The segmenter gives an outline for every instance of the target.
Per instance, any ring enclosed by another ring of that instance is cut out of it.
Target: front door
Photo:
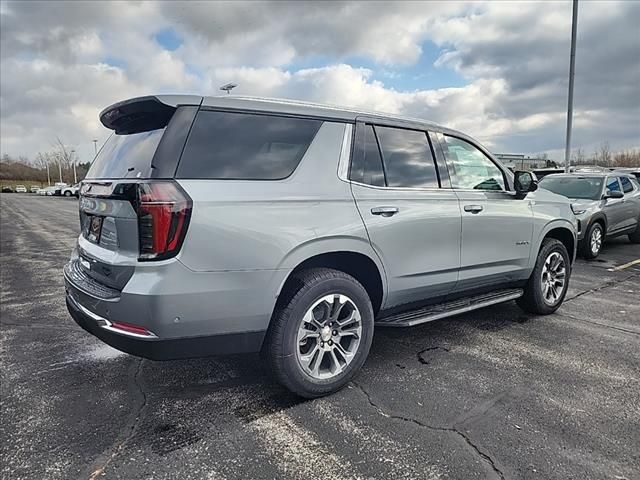
[[[605,202],[603,209],[607,218],[607,234],[611,234],[624,228],[624,224],[626,219],[626,202],[625,198],[605,198],[604,202]],[[612,192],[622,192],[621,186],[617,177],[609,177],[606,179],[605,190],[605,194]]]
[[[533,211],[529,200],[516,198],[513,192],[509,191],[504,173],[480,148],[463,139],[446,135],[440,135],[441,143],[449,169],[452,187],[459,198],[462,222],[461,247],[461,266],[456,291],[460,291],[489,287],[524,279],[528,277],[533,230]]]
[[[460,260],[460,240],[461,222],[458,200],[453,190],[440,188],[431,146],[425,131],[359,123],[356,127],[356,141],[350,175],[352,190],[357,206],[366,226],[372,245],[382,260],[387,275],[388,289],[386,308],[408,303],[426,300],[436,301],[451,291],[456,283]]]

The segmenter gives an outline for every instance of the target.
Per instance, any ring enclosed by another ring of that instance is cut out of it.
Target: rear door
[[[533,231],[533,212],[529,198],[517,199],[513,192],[509,191],[505,173],[481,148],[464,139],[448,135],[438,135],[447,164],[453,190],[459,199],[462,219],[461,267],[456,291],[460,291],[499,285],[526,278],[528,273]]]
[[[460,213],[456,196],[451,190],[441,188],[433,152],[428,134],[424,131],[368,123],[358,122],[356,126],[355,144],[350,173],[353,194],[369,235],[371,243],[383,262],[388,281],[387,307],[429,299],[434,300],[449,293],[455,285],[460,263]]]

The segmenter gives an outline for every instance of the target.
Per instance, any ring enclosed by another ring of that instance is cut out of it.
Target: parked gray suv
[[[575,254],[577,221],[566,198],[538,188],[530,173],[509,171],[471,137],[424,121],[299,102],[236,97],[155,96],[128,100],[108,107],[99,118],[114,133],[98,154],[82,184],[79,205],[82,230],[76,251],[64,270],[68,310],[79,325],[115,348],[150,359],[171,359],[219,354],[261,352],[264,362],[282,384],[303,397],[317,397],[342,388],[365,363],[375,327],[406,327],[515,299],[524,310],[542,315],[555,311],[564,300]]]
[[[605,239],[626,235],[632,243],[640,243],[640,185],[635,177],[629,173],[604,170],[600,172],[557,174],[547,176],[540,181],[540,186],[552,192],[566,196],[572,201],[572,208],[579,221],[579,251],[585,258],[592,259],[599,255]]]

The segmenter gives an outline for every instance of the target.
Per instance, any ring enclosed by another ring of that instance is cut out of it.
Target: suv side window
[[[620,185],[617,177],[608,177],[606,185],[606,189],[612,191],[621,191]]]
[[[620,181],[622,185],[623,191],[625,193],[629,193],[633,191],[634,189],[633,185],[628,177],[620,177]]]
[[[498,190],[506,190],[503,172],[481,151],[473,145],[461,139],[454,137],[445,135],[443,144],[442,145],[447,162],[450,166],[449,170],[452,186],[455,189]]]
[[[291,175],[299,163],[323,122],[320,120],[269,115],[200,110],[197,115],[185,146],[176,174],[176,178],[213,179],[240,179],[279,180]]]
[[[381,156],[373,127],[369,124],[356,128],[356,145],[349,178],[353,181],[374,186],[385,186],[385,179]]]
[[[387,187],[434,188],[439,188],[434,158],[425,132],[398,128],[376,126],[375,131],[378,137],[383,158]]]

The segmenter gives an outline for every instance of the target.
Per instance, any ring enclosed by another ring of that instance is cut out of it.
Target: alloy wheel
[[[564,257],[556,251],[549,254],[544,263],[541,276],[542,291],[544,302],[550,305],[555,305],[561,298],[566,282],[566,267]]]
[[[298,330],[296,344],[297,359],[305,373],[315,379],[320,380],[329,379],[340,375],[353,360],[358,350],[362,333],[362,321],[360,312],[355,304],[348,296],[336,293],[327,295],[316,301],[307,311],[301,320]]]

